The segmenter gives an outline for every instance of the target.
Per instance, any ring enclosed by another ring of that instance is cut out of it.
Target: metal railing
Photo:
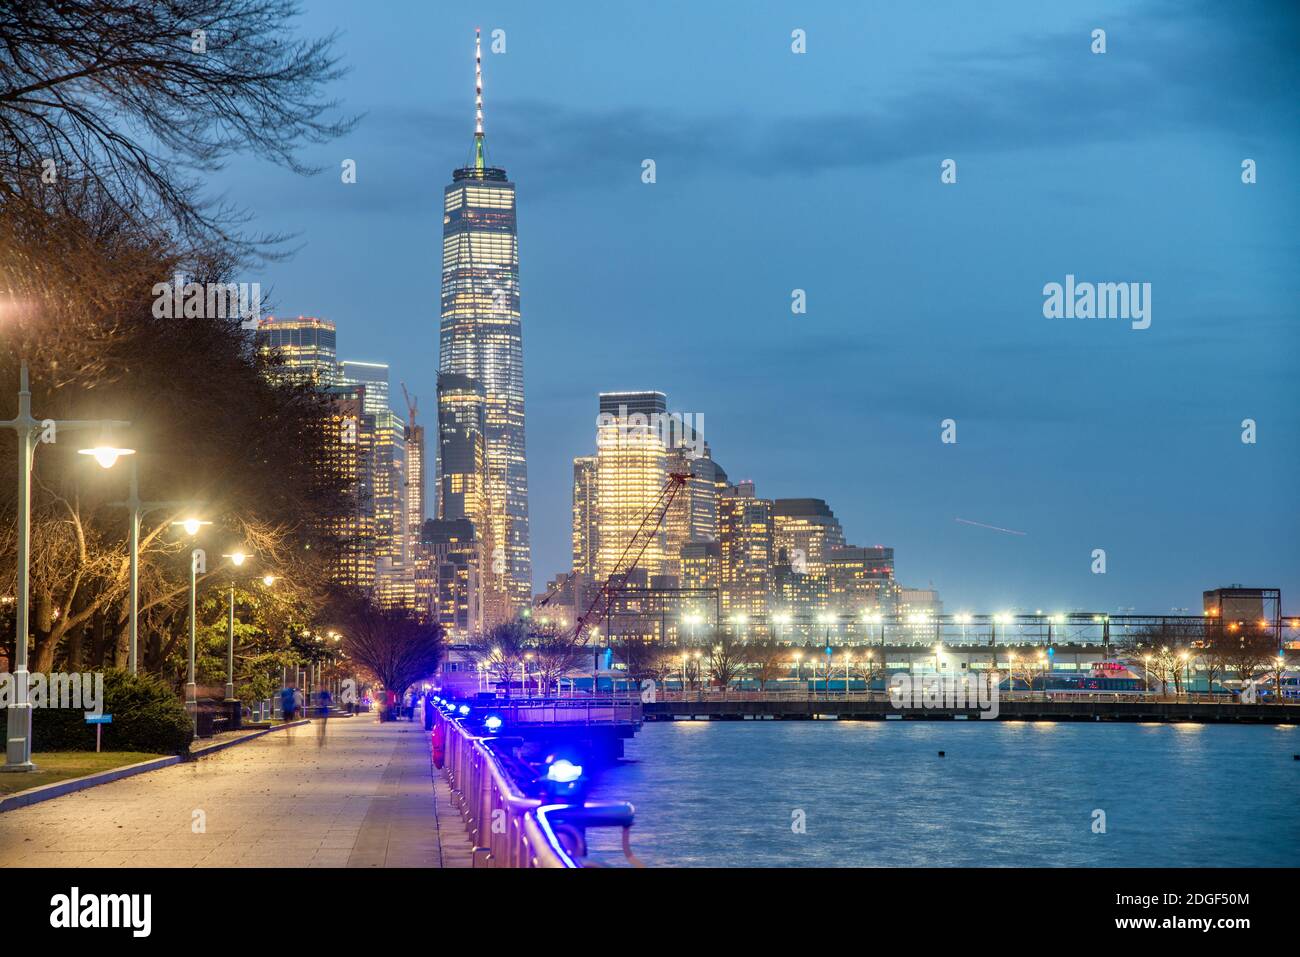
[[[584,866],[586,827],[621,826],[624,854],[634,866],[641,866],[631,851],[629,838],[635,810],[627,803],[568,805],[525,795],[507,768],[511,760],[493,751],[491,738],[475,736],[457,720],[438,713],[434,719],[443,736],[445,774],[473,845],[472,860],[474,867],[541,868],[578,868]]]
[[[655,702],[672,703],[806,701],[830,702],[841,701],[869,702],[890,700],[889,691],[851,690],[848,694],[833,687],[828,691],[821,689],[782,690],[722,689],[716,688],[681,691],[657,690]],[[1182,692],[1178,694],[1161,692],[1051,689],[1046,691],[1036,690],[998,691],[999,701],[1085,701],[1108,702],[1132,701],[1166,703],[1221,704],[1227,705],[1241,703],[1237,697],[1229,693]],[[1284,699],[1280,701],[1271,698],[1256,703],[1300,707],[1300,699]]]
[[[639,724],[643,720],[641,697],[604,695],[597,697],[548,697],[502,698],[485,705],[501,716],[510,727],[545,724]]]

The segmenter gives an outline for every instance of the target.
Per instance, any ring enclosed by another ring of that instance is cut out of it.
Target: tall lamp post
[[[143,502],[139,496],[139,469],[137,460],[133,457],[129,461],[130,467],[128,496],[126,501],[111,503],[116,506],[127,508],[129,513],[129,595],[128,618],[128,672],[135,675],[138,670],[139,562],[139,541],[142,518],[150,512],[162,509],[180,509],[195,504],[191,502],[169,501]],[[118,449],[103,445],[79,450],[79,454],[92,456],[103,469],[111,468],[119,455],[131,455],[134,450]]]
[[[225,687],[225,702],[229,704],[235,700],[234,687],[234,665],[233,661],[235,641],[234,631],[235,621],[235,583],[233,576],[229,588],[228,617],[228,648],[227,679]],[[228,559],[237,568],[242,566],[249,556],[241,550],[237,550],[232,553],[221,556]],[[264,578],[268,585],[274,581],[274,577],[269,575]]]
[[[204,554],[201,549],[191,547],[190,560],[189,605],[188,609],[189,631],[188,677],[186,687],[186,708],[190,712],[197,735],[196,637],[196,597],[197,575]],[[193,518],[173,522],[173,526],[179,526],[192,538],[196,537],[204,526],[212,522]]]
[[[36,770],[31,758],[32,707],[29,699],[28,644],[29,630],[31,470],[37,441],[56,441],[58,430],[71,431],[128,427],[130,423],[118,420],[38,420],[31,414],[31,397],[27,364],[21,363],[17,415],[12,419],[0,422],[0,426],[14,432],[17,439],[18,488],[17,507],[17,547],[14,682],[14,701],[8,706],[6,760],[2,770],[8,772],[26,772]],[[130,454],[131,450],[120,450],[118,454]]]

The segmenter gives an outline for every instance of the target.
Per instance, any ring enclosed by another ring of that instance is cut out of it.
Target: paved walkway
[[[460,818],[450,803],[444,776],[431,777],[429,739],[422,727],[409,722],[379,723],[371,715],[329,720],[323,740],[315,724],[275,732],[193,762],[187,762],[0,814],[0,866],[275,867],[453,867],[470,865],[470,845]]]

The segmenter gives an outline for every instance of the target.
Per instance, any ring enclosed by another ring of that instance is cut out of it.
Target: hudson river
[[[1298,727],[915,721],[790,721],[734,722],[678,721],[650,723],[627,745],[627,761],[599,775],[588,800],[628,800],[637,807],[632,848],[650,866],[1202,866],[1300,864],[1300,734]],[[597,861],[621,862],[616,835],[592,832]]]

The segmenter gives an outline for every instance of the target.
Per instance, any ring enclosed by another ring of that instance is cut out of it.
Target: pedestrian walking
[[[282,717],[286,722],[294,720],[296,709],[295,689],[286,687],[281,690]]]
[[[320,718],[318,730],[318,747],[323,745],[326,733],[326,725],[332,698],[332,694],[326,689],[322,689],[319,694]]]

